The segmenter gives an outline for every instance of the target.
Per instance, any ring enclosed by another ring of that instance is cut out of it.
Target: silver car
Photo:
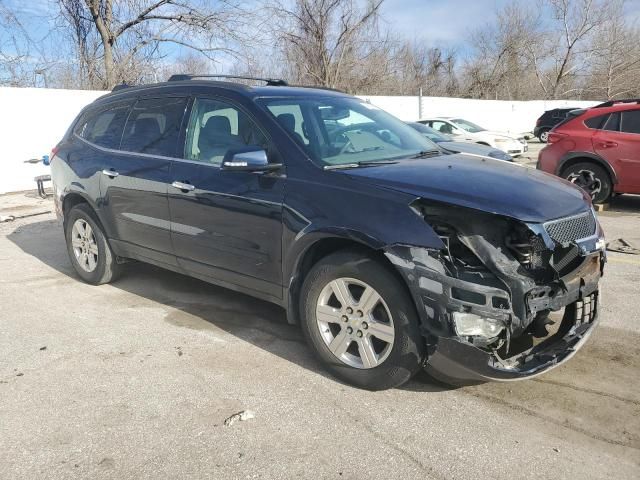
[[[461,153],[489,157],[501,160],[513,162],[513,157],[507,153],[499,149],[484,145],[475,143],[454,141],[452,137],[437,131],[432,128],[420,123],[414,122],[408,122],[406,123],[427,138],[433,141],[441,148],[449,152],[456,153]]]

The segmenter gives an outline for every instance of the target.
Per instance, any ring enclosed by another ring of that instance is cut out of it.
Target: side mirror
[[[269,163],[266,150],[256,147],[247,147],[238,149],[231,149],[226,152],[221,165],[221,170],[232,171],[255,172],[264,172],[276,170],[282,167],[282,164]]]

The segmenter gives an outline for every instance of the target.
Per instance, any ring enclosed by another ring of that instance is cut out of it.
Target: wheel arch
[[[390,270],[410,295],[410,289],[398,270],[384,254],[383,245],[372,240],[368,241],[357,239],[349,235],[337,235],[321,235],[307,242],[304,248],[300,251],[285,278],[288,283],[285,287],[285,304],[287,308],[287,321],[291,324],[298,324],[300,320],[300,291],[306,275],[316,263],[327,256],[339,251],[348,250],[358,251],[378,261]]]
[[[617,184],[618,180],[616,172],[610,164],[597,154],[589,152],[570,152],[563,157],[558,164],[555,174],[561,177],[562,172],[567,168],[578,163],[585,162],[589,162],[594,163],[602,167],[609,174],[612,184]]]

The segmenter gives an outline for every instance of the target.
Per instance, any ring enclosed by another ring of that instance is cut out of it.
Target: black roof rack
[[[256,77],[243,76],[229,75],[222,75],[206,74],[202,75],[182,74],[176,74],[171,76],[168,80],[169,82],[176,81],[182,81],[195,79],[202,78],[215,78],[230,79],[253,80],[266,82],[266,86],[288,86],[287,82],[281,79],[262,78]]]
[[[117,91],[127,88],[129,88],[129,85],[125,83],[121,83],[123,84],[119,84],[113,87],[112,91],[114,92]]]
[[[623,103],[636,103],[640,104],[640,99],[622,99],[618,100],[612,100],[599,104],[592,108],[599,108],[610,107],[616,104]]]

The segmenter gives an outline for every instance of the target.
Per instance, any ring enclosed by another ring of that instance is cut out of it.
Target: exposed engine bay
[[[566,309],[560,323],[554,330],[554,335],[565,335],[578,325],[593,321],[597,308],[597,288],[605,260],[601,228],[591,210],[578,215],[541,224],[528,224],[514,219],[459,207],[417,201],[412,206],[436,232],[442,242],[442,248],[427,249],[408,246],[397,246],[387,255],[403,272],[425,309],[423,327],[427,342],[436,344],[441,337],[453,337],[488,353],[504,368],[516,368],[514,362],[521,364],[525,359],[513,360],[519,355],[530,355],[535,344],[551,335],[547,328],[556,322],[550,319],[550,313]]]

